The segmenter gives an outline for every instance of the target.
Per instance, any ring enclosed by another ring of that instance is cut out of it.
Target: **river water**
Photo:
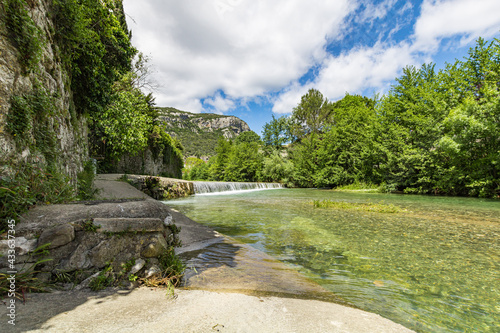
[[[198,195],[166,202],[171,206],[198,222],[250,245],[285,263],[358,308],[379,314],[418,332],[500,332],[500,201],[485,199],[386,194],[306,189],[280,189],[217,195]],[[352,203],[377,203],[392,204],[402,208],[400,213],[382,213],[361,211],[350,209],[314,208],[311,201],[324,199]]]

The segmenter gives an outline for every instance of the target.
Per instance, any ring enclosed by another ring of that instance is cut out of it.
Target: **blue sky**
[[[340,99],[347,93],[370,96],[386,93],[404,66],[433,62],[440,68],[463,57],[479,36],[489,40],[500,37],[500,0],[427,0],[409,1],[387,0],[337,0],[333,1],[313,0],[124,0],[124,7],[134,46],[151,58],[152,78],[159,86],[154,93],[158,106],[169,106],[192,112],[209,112],[237,116],[247,122],[252,130],[261,135],[262,126],[271,119],[272,114],[279,116],[290,113],[310,88],[316,88],[332,101]]]

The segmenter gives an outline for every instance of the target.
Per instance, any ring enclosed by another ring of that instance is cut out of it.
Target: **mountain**
[[[215,155],[215,149],[219,137],[223,137],[227,139],[233,139],[243,132],[250,131],[248,124],[242,120],[234,116],[227,116],[208,113],[192,113],[169,107],[164,108],[157,108],[159,112],[159,118],[165,131],[169,134],[179,139],[184,148],[184,157],[194,156],[206,159],[211,156]]]

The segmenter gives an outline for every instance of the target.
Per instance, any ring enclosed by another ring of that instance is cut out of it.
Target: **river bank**
[[[26,303],[17,302],[15,326],[1,325],[15,332],[35,332],[48,330],[56,332],[136,332],[159,331],[196,332],[297,332],[307,330],[317,332],[412,332],[407,329],[375,314],[329,302],[301,299],[301,292],[317,295],[317,299],[334,300],[334,295],[270,257],[250,247],[239,243],[191,220],[178,212],[170,210],[174,223],[182,229],[179,235],[182,245],[176,252],[184,258],[198,254],[211,247],[222,246],[231,247],[230,258],[224,263],[219,263],[202,271],[191,273],[183,288],[176,289],[174,297],[170,297],[165,289],[138,288],[129,290],[108,289],[101,292],[93,292],[88,289],[55,292],[48,294],[28,294]],[[96,184],[101,190],[101,199],[122,199],[139,198],[151,205],[153,201],[128,184],[107,176],[97,178]],[[1,307],[0,318],[7,318],[7,307]]]

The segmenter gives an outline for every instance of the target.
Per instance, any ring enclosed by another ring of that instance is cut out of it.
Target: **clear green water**
[[[500,332],[500,201],[463,198],[336,192],[310,189],[284,189],[216,196],[198,196],[166,202],[198,222],[255,247],[288,264],[357,307],[383,316],[419,332]],[[392,214],[313,208],[311,200],[326,199],[353,202],[382,202],[406,208],[407,212]]]

